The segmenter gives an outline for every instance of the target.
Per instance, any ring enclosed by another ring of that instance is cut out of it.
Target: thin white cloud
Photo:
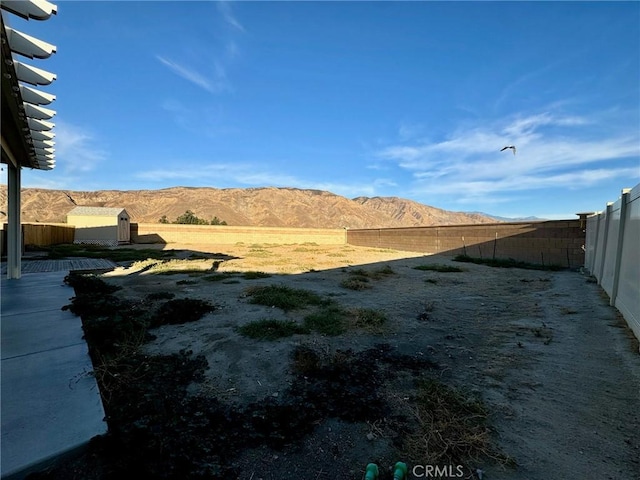
[[[61,176],[59,171],[59,167],[57,166],[51,171],[29,170],[25,170],[22,177],[22,185],[26,188],[37,188],[55,190],[61,190],[77,188],[77,186],[82,179],[70,176],[66,173]]]
[[[245,28],[243,26],[237,19],[234,15],[231,7],[229,3],[224,1],[218,1],[217,6],[218,10],[227,24],[241,32],[245,32]]]
[[[516,137],[529,136],[534,134],[539,127],[548,126],[577,126],[589,124],[589,121],[583,117],[573,116],[557,116],[548,112],[519,118],[512,122],[503,129],[504,134]]]
[[[156,59],[174,73],[195,85],[211,93],[218,94],[233,90],[228,77],[227,71],[233,60],[240,56],[241,51],[237,41],[238,31],[244,33],[245,29],[235,16],[230,5],[226,2],[216,2],[221,21],[230,26],[232,31],[228,30],[222,34],[222,45],[212,50],[211,45],[203,45],[202,49],[207,52],[205,63],[196,68],[186,65],[184,61],[179,62],[160,54],[156,54]]]
[[[91,132],[84,128],[57,119],[55,131],[56,135],[54,139],[55,143],[56,169],[62,169],[66,172],[86,172],[94,170],[99,164],[107,158],[107,153],[97,144],[96,140]]]
[[[214,61],[214,73],[213,78],[209,78],[195,70],[187,67],[171,60],[167,59],[160,55],[155,55],[158,60],[176,74],[196,85],[212,93],[220,93],[230,89],[227,79],[225,68],[220,64]]]
[[[637,168],[624,168],[601,169],[591,169],[548,175],[517,175],[499,178],[483,180],[464,180],[434,183],[428,182],[426,186],[431,194],[447,194],[453,191],[470,198],[485,197],[498,193],[534,190],[548,188],[560,188],[572,190],[593,186],[605,180],[630,178],[639,173]]]
[[[311,181],[290,175],[262,170],[258,165],[247,163],[220,163],[200,164],[192,162],[176,162],[179,167],[171,167],[164,169],[149,170],[133,174],[137,179],[156,183],[183,182],[191,185],[202,182],[223,187],[227,185],[243,187],[292,187],[306,189],[324,190],[350,198],[358,196],[377,196],[379,187],[385,187],[393,184],[391,180],[381,179],[370,182],[346,183],[327,181]]]
[[[213,64],[215,75],[217,80],[217,84],[222,87],[228,88],[228,82],[226,68],[222,63],[218,61],[214,61]]]
[[[420,124],[411,123],[403,122],[400,126],[398,132],[399,138],[404,141],[407,141],[416,138],[424,132],[424,126]]]
[[[465,158],[488,154],[493,154],[506,144],[516,143],[519,148],[534,143],[541,135],[538,130],[542,127],[549,126],[574,126],[585,125],[589,122],[582,117],[572,116],[555,117],[548,113],[518,118],[503,126],[489,127],[483,126],[461,129],[445,140],[434,142],[427,140],[423,140],[413,144],[404,143],[390,146],[383,149],[377,153],[377,157],[398,161],[400,166],[404,168],[417,170],[431,168],[435,163],[450,162],[455,162]],[[555,142],[553,149],[559,147],[559,142]],[[568,146],[571,142],[565,142]]]
[[[552,71],[558,66],[566,62],[568,58],[566,59],[559,59],[540,68],[523,74],[504,87],[500,95],[494,104],[494,110],[498,110],[502,109],[503,105],[508,102],[511,97],[520,95],[518,94],[529,87],[526,86],[539,77],[547,74]],[[573,57],[577,56],[575,52],[572,56]]]
[[[421,197],[437,195],[444,197],[455,193],[458,203],[470,203],[480,200],[489,201],[500,198],[509,192],[550,188],[581,188],[597,185],[612,179],[640,178],[640,169],[629,166],[633,159],[640,159],[640,134],[633,128],[612,132],[598,124],[599,116],[558,115],[552,112],[545,112],[534,115],[517,116],[504,123],[483,123],[460,129],[446,139],[435,141],[428,139],[410,142],[401,140],[378,151],[375,155],[378,159],[410,173],[413,178],[412,193]],[[517,154],[499,149],[508,144],[517,145]]]
[[[195,162],[186,162],[182,161],[177,163],[178,167],[171,166],[167,169],[141,172],[137,177],[146,180],[156,181],[177,180],[187,180],[195,182],[202,181],[210,181],[221,184],[227,183],[236,185],[253,186],[259,186],[296,185],[297,179],[293,176],[259,170],[258,166],[247,163],[213,163],[203,164]]]
[[[168,98],[163,101],[161,107],[164,110],[173,116],[175,123],[181,127],[187,129],[191,128],[190,123],[195,116],[193,112],[181,102],[173,98]]]
[[[240,56],[240,49],[238,45],[235,41],[231,40],[228,40],[225,47],[226,56],[231,59],[234,59]]]

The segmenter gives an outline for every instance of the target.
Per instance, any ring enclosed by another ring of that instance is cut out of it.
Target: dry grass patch
[[[471,461],[491,459],[505,465],[513,465],[514,461],[492,447],[491,432],[488,426],[489,411],[481,400],[463,391],[454,389],[436,380],[425,380],[420,383],[410,407],[415,427],[405,436],[404,449],[408,457],[423,464],[441,465],[448,464],[452,465],[461,464],[467,465]]]
[[[367,270],[360,268],[347,271],[349,277],[341,281],[340,285],[341,287],[353,290],[364,290],[372,287],[369,284],[370,280],[379,280],[395,273],[390,266],[387,265],[374,270]]]
[[[579,311],[575,309],[570,307],[561,307],[560,309],[560,313],[564,315],[571,315],[579,313],[577,312]]]
[[[275,256],[275,254],[264,249],[250,249],[246,254],[247,257],[262,258],[266,258]]]
[[[372,287],[368,284],[369,280],[365,277],[361,277],[355,276],[350,278],[345,279],[340,282],[340,286],[347,289],[354,290],[358,291],[367,289]]]
[[[387,317],[384,313],[377,310],[366,308],[355,308],[348,311],[349,315],[348,324],[350,329],[359,329],[371,333],[383,333],[387,321]]]
[[[162,275],[186,274],[192,276],[199,276],[216,270],[220,264],[220,260],[208,259],[199,259],[195,260],[183,259],[173,259],[169,260],[153,259],[145,259],[147,260],[136,261],[126,269],[126,274],[136,273],[140,274],[142,273]]]

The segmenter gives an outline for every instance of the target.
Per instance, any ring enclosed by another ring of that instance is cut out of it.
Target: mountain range
[[[129,213],[132,222],[145,223],[157,223],[163,216],[171,222],[189,210],[197,217],[209,221],[215,217],[229,225],[244,226],[270,226],[318,228],[373,228],[492,223],[496,223],[496,219],[485,214],[448,211],[398,197],[359,197],[351,199],[326,191],[291,188],[229,188],[174,187],[158,190],[117,190],[77,191],[29,188],[21,189],[22,222],[41,222],[64,223],[68,212],[77,206],[123,207]],[[0,189],[0,222],[6,222],[7,200],[7,188],[4,184]]]

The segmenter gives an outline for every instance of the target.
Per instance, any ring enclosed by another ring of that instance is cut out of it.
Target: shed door
[[[125,215],[120,215],[118,219],[118,239],[117,239],[119,243],[130,243],[130,226],[128,217],[124,216]]]

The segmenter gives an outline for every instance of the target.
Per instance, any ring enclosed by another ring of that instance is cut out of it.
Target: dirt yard
[[[196,321],[183,321],[187,311],[173,310],[159,327],[151,328],[128,358],[143,359],[144,369],[153,369],[153,359],[175,354],[181,368],[198,363],[178,386],[176,373],[149,375],[132,365],[124,382],[122,374],[97,370],[112,391],[102,393],[115,426],[111,439],[96,443],[82,459],[36,478],[114,478],[132,465],[121,458],[142,443],[156,446],[131,455],[133,464],[140,465],[136,478],[236,478],[242,480],[311,480],[362,479],[367,463],[376,462],[381,469],[380,480],[394,478],[391,469],[397,461],[407,462],[409,478],[562,479],[640,479],[640,359],[637,342],[599,287],[586,275],[576,271],[545,271],[461,263],[445,257],[349,246],[275,245],[189,246],[171,260],[138,262],[101,275],[108,284],[120,287],[117,300],[154,312],[163,303],[182,299],[199,300],[213,309]],[[277,292],[292,292],[297,301],[310,291],[308,303],[281,304]],[[165,402],[178,395],[179,412]],[[149,410],[157,407],[159,417],[152,419]]]

